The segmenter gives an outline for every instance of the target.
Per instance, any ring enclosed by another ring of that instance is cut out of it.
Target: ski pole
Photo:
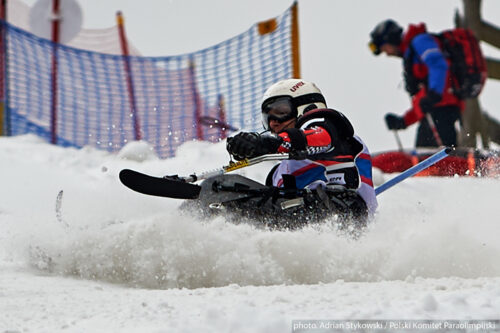
[[[398,147],[399,151],[403,151],[403,146],[399,135],[397,130],[392,131],[394,132],[395,137]]]
[[[446,147],[424,160],[412,167],[406,170],[397,176],[393,178],[379,186],[375,190],[375,194],[378,195],[393,186],[423,170],[431,166],[441,160],[447,157],[452,150],[450,147]]]
[[[435,140],[438,146],[443,146],[443,143],[441,138],[438,132],[434,121],[433,120],[432,116],[428,113],[426,113],[426,118]]]
[[[249,166],[257,164],[266,161],[273,161],[290,159],[292,156],[286,153],[279,153],[275,154],[270,154],[264,155],[249,159],[247,158],[240,161],[235,162],[231,162],[227,165],[214,170],[203,172],[199,175],[194,174],[187,177],[182,177],[183,181],[190,183],[209,178],[215,176],[222,175],[229,172]]]

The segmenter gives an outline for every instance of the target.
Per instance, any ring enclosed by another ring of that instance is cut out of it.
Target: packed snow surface
[[[0,332],[52,332],[62,330],[70,332],[191,332],[195,330],[207,332],[290,332],[293,319],[498,319],[500,312],[500,256],[498,206],[499,178],[411,178],[380,195],[378,213],[361,239],[354,240],[339,233],[329,224],[293,231],[274,231],[256,228],[247,223],[233,224],[223,216],[203,221],[195,213],[179,210],[180,200],[152,197],[133,192],[119,183],[118,174],[121,169],[129,168],[155,175],[199,173],[225,165],[229,160],[223,143],[190,142],[182,146],[176,158],[160,161],[145,142],[132,142],[116,155],[88,148],[79,150],[51,146],[35,136],[0,138],[0,272]],[[239,171],[246,176],[262,182],[273,163],[268,162]],[[392,177],[376,173],[376,186]]]

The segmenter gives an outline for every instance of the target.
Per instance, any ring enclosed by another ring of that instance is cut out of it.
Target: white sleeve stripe
[[[323,118],[314,118],[312,119],[311,119],[303,124],[300,128],[300,129],[304,129],[311,124],[317,122],[323,122],[326,120]]]
[[[426,60],[425,59],[428,55],[432,53],[437,52],[441,53],[441,50],[438,48],[431,48],[433,49],[429,49],[424,52],[421,56],[422,60]]]

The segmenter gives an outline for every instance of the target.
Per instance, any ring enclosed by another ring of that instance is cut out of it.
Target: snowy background
[[[87,148],[79,150],[54,147],[31,135],[0,139],[0,332],[290,332],[292,319],[500,319],[500,227],[497,211],[499,178],[412,178],[380,195],[378,214],[366,234],[358,241],[349,240],[327,227],[313,227],[294,232],[273,232],[227,223],[222,217],[205,222],[177,209],[181,201],[143,196],[121,186],[116,175],[125,167],[156,175],[197,173],[225,165],[229,159],[223,144],[189,143],[181,147],[175,159],[158,160],[145,143],[132,143],[116,155]],[[307,1],[299,2],[304,77],[319,84],[331,105],[345,112],[373,152],[395,148],[394,136],[386,131],[382,119],[385,111],[402,112],[409,104],[401,82],[401,65],[397,59],[371,56],[366,46],[369,31],[380,21],[390,16],[403,24],[425,20],[433,31],[451,27],[453,8],[461,8],[461,1]],[[279,14],[291,4],[287,1],[219,1],[210,2],[215,8],[209,17],[202,1],[149,1],[151,7],[132,8],[132,1],[106,1],[106,6],[85,0],[85,16],[98,15],[90,11],[115,6],[107,15],[112,17],[118,8],[124,11],[129,36],[144,55],[162,55],[188,52],[217,43],[244,31],[254,22]],[[483,99],[484,106],[499,119],[499,84],[488,82]],[[500,22],[499,1],[483,0],[484,16],[494,22]],[[265,164],[241,170],[244,175],[262,181],[271,165]],[[196,19],[183,29],[172,30],[164,26],[191,15]],[[412,144],[413,134],[409,129],[402,137],[409,148]],[[376,173],[376,186],[391,177]],[[160,4],[164,15],[161,27],[156,21]],[[56,198],[63,189],[59,209],[56,213]],[[153,30],[157,38],[148,45]],[[191,11],[182,11],[189,4]]]

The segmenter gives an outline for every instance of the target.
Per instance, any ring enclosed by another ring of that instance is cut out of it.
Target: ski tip
[[[136,186],[138,186],[135,184],[139,183],[141,183],[137,180],[140,179],[141,174],[139,172],[132,170],[128,169],[124,169],[119,172],[119,178],[122,184],[132,189]]]
[[[122,169],[119,174],[121,175],[124,174],[137,173],[136,171],[128,169]]]
[[[128,183],[128,180],[133,176],[141,173],[138,172],[133,170],[127,169],[122,169],[119,173],[119,178],[122,183]]]
[[[119,172],[119,178],[122,184],[134,191],[144,194],[155,196],[165,197],[177,199],[194,199],[198,198],[201,188],[200,186],[193,184],[181,181],[147,175],[130,169],[124,169]]]

